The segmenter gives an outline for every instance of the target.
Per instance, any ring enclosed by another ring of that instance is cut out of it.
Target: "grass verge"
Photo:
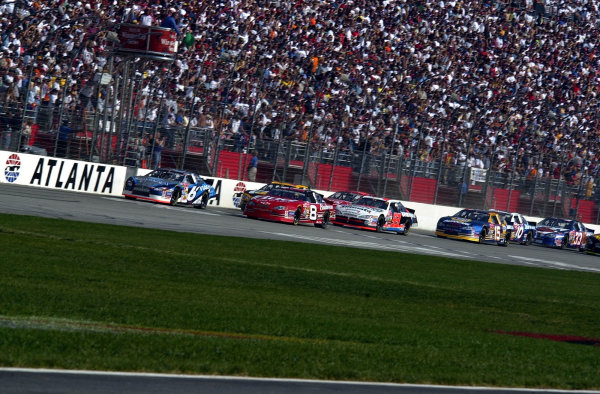
[[[0,214],[0,366],[217,374],[392,382],[584,389],[600,389],[600,347],[498,334],[496,330],[600,338],[600,276],[596,274],[474,262],[437,257],[277,241],[211,236]]]

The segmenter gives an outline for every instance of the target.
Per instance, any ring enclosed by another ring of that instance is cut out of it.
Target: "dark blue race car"
[[[503,246],[507,246],[510,242],[507,231],[507,225],[505,221],[497,211],[492,211],[473,209],[463,209],[454,215],[440,218],[438,221],[435,232],[436,236],[443,238],[451,238],[472,241],[482,243],[491,243]]]
[[[155,170],[144,176],[136,176],[128,178],[124,186],[123,195],[129,199],[139,199],[172,205],[181,204],[191,205],[198,208],[206,208],[210,200],[216,197],[215,189],[212,186],[196,173],[180,170],[160,168]]]
[[[588,236],[587,239],[586,248],[585,252],[588,254],[591,254],[600,256],[600,234],[594,234],[596,235]]]
[[[577,249],[581,251],[585,250],[588,236],[590,231],[581,222],[574,220],[553,217],[549,217],[538,223],[536,227],[536,234],[534,238],[534,244],[542,246],[564,249]]]

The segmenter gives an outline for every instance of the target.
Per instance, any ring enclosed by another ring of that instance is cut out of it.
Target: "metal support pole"
[[[316,104],[314,109],[313,116],[311,123],[311,127],[310,127],[308,135],[308,139],[306,143],[305,157],[302,174],[301,180],[301,184],[305,186],[305,179],[307,174],[310,157],[311,151],[311,146],[313,135],[314,126],[316,121],[316,117],[320,102],[320,96],[317,96]]]
[[[444,166],[443,161],[444,163],[444,154],[446,137],[446,133],[445,128],[442,134],[442,143],[440,153],[439,168],[435,186],[434,197],[433,205],[437,205],[437,203],[439,188],[440,182],[441,184],[442,173]]]
[[[390,167],[395,146],[397,133],[398,132],[399,124],[397,121],[396,124],[392,140],[392,144],[390,150],[389,157],[387,165],[387,169],[385,172],[385,179],[384,183],[383,196],[385,197],[387,192],[388,176],[390,172]]]
[[[196,108],[196,97],[199,84],[203,68],[205,62],[208,57],[208,52],[203,58],[199,68],[197,72],[197,77],[194,85],[192,98],[192,102],[188,116],[188,123],[185,130],[182,160],[179,168],[184,170],[186,156],[189,143],[189,138],[191,124],[191,120]]]

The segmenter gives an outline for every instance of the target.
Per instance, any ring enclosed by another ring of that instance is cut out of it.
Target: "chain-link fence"
[[[149,136],[159,134],[165,137],[161,166],[190,169],[212,176],[246,180],[252,152],[257,154],[259,161],[257,181],[268,182],[275,180],[307,185],[320,190],[358,190],[380,196],[416,202],[463,207],[517,211],[527,215],[539,217],[553,216],[576,217],[590,223],[600,223],[598,206],[599,196],[596,181],[579,162],[567,158],[555,166],[553,173],[528,172],[518,168],[517,152],[509,165],[501,166],[507,158],[488,157],[488,168],[471,167],[466,160],[448,161],[451,152],[442,152],[437,159],[423,159],[413,150],[397,154],[386,152],[374,155],[369,148],[347,146],[331,149],[286,138],[281,132],[277,140],[257,133],[249,141],[225,132],[217,127],[203,128],[189,125],[160,125],[160,120],[142,121],[125,116],[117,123],[118,117],[97,107],[83,108],[79,105],[40,105],[23,113],[19,107],[7,105],[0,107],[0,139],[1,149],[138,167],[153,166]],[[221,118],[219,124],[229,124],[233,118]],[[540,153],[538,163],[546,159]],[[219,113],[213,113],[218,120]]]

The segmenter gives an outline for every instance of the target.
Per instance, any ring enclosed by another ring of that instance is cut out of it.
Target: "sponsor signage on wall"
[[[117,51],[133,53],[141,55],[156,55],[170,57],[174,56],[177,51],[177,39],[176,32],[171,29],[153,26],[146,26],[131,24],[121,24],[118,31],[119,45]]]
[[[58,158],[3,151],[0,151],[0,163],[3,167],[0,182],[74,191],[112,195],[121,195],[126,176],[126,167]]]

